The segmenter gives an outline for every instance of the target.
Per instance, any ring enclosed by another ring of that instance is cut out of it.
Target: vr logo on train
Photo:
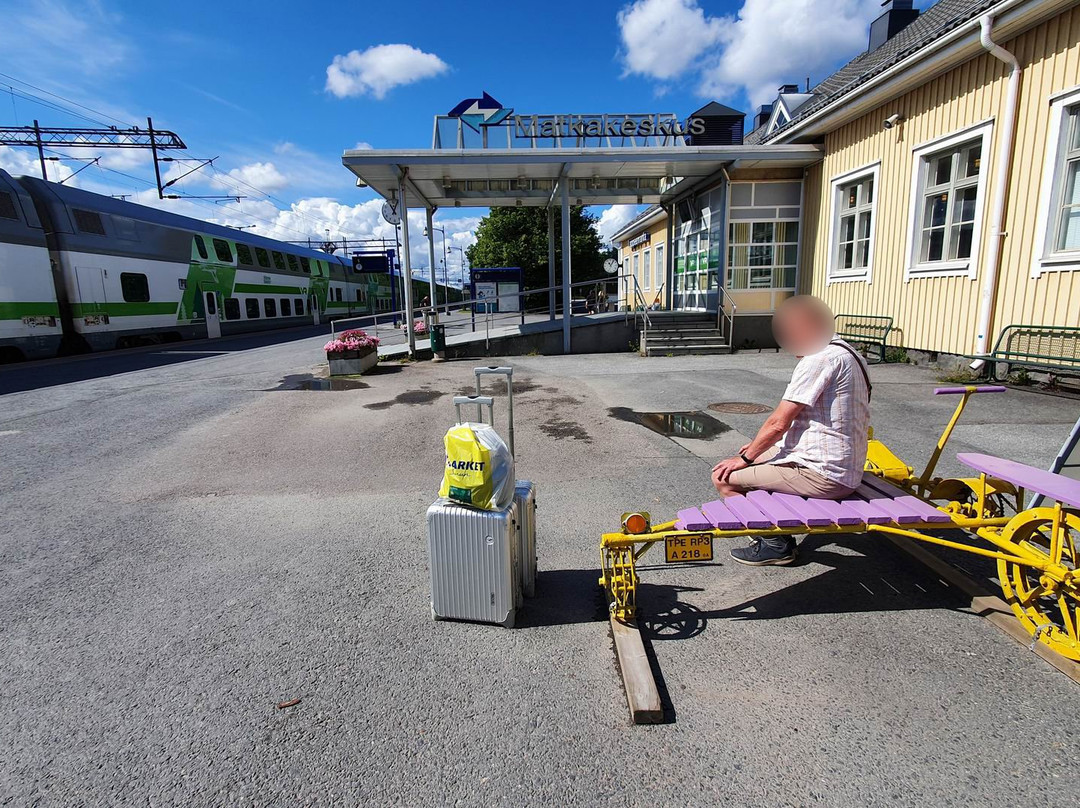
[[[713,561],[712,535],[706,534],[693,534],[668,537],[665,541],[665,561],[669,563]]]

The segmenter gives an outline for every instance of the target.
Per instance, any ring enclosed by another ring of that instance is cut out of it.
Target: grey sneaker
[[[730,551],[730,555],[736,562],[746,565],[754,566],[777,565],[788,565],[796,559],[796,543],[794,537],[785,537],[781,539],[775,539],[771,542],[759,537],[752,539],[749,547],[735,548]]]

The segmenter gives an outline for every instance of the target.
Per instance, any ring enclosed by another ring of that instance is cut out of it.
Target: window
[[[664,283],[664,279],[666,275],[666,267],[664,261],[664,245],[657,245],[655,248],[655,286],[657,290],[660,290]]]
[[[77,209],[73,209],[76,226],[81,233],[101,235],[106,235],[101,216],[96,212]]]
[[[255,298],[246,298],[245,301],[246,317],[249,319],[258,319],[260,316],[259,300]]]
[[[357,302],[366,302],[367,296],[366,289],[358,288],[355,290]]]
[[[282,298],[280,301],[280,308],[281,316],[286,317],[292,316],[291,307],[291,303],[290,299],[286,298]]]
[[[197,251],[200,257],[204,260],[208,260],[208,252],[203,238],[199,235],[195,235],[194,240]]]
[[[294,304],[295,314],[298,316],[302,316],[304,313],[304,302],[303,298],[294,298]]]
[[[303,272],[309,274],[311,273],[311,269],[309,259],[305,257],[301,257],[300,262]]]
[[[1056,212],[1055,252],[1068,252],[1080,250],[1080,106],[1071,109],[1066,120],[1067,130],[1061,156],[1060,189]]]
[[[19,219],[13,196],[8,192],[0,191],[0,218],[11,219]]]
[[[266,249],[259,247],[255,247],[255,253],[259,266],[266,268],[270,268],[270,260],[269,255]]]
[[[237,243],[236,248],[238,260],[240,264],[249,265],[253,264],[251,249],[247,244]]]
[[[277,312],[276,301],[270,297],[263,300],[265,316],[269,318],[277,316]]]
[[[797,261],[798,221],[766,221],[762,222],[732,222],[729,226],[729,273],[728,288],[739,290],[752,289],[794,289]]]
[[[342,290],[340,287],[335,290],[336,297],[335,298],[337,302],[341,302],[343,298]]]
[[[240,307],[238,299],[234,298],[225,298],[223,308],[224,318],[227,320],[236,320],[240,319]]]
[[[222,239],[214,238],[212,241],[217,259],[223,263],[233,263],[233,258],[232,252],[229,243]]]
[[[1043,271],[1080,270],[1080,86],[1053,100],[1045,154],[1037,228],[1042,244],[1036,253],[1031,276],[1038,277]]]
[[[217,315],[217,297],[216,293],[208,293],[205,299],[207,315]]]
[[[296,256],[292,254],[287,254],[288,266],[289,270],[294,272],[298,272],[300,271]]]
[[[120,272],[120,283],[123,298],[125,302],[136,303],[149,302],[150,296],[147,275],[140,273]]]
[[[645,250],[643,254],[643,268],[642,287],[646,289],[651,289],[651,256],[652,258],[651,250]]]
[[[874,219],[878,187],[879,164],[866,169],[861,169],[833,180],[830,250],[827,280],[869,280],[873,257]]]
[[[640,254],[634,252],[632,262],[632,270],[634,277],[636,283],[640,284],[641,280],[640,275]],[[635,305],[638,301],[634,301]]]
[[[276,251],[272,252],[274,267],[279,270],[284,271],[286,270],[285,262],[282,253]]]
[[[983,156],[989,154],[990,124],[984,124],[979,127],[916,149],[913,171],[912,232],[909,254],[908,276],[943,274],[963,274],[975,278],[986,171],[982,170]]]

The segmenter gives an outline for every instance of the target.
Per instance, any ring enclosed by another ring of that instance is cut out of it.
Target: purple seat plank
[[[724,503],[728,510],[741,520],[747,528],[761,529],[775,527],[774,523],[743,495],[733,495],[725,499]]]
[[[910,508],[918,513],[921,521],[931,523],[943,523],[952,521],[951,517],[928,503],[912,495],[906,493],[879,477],[868,472],[864,474],[863,482],[881,493],[893,498],[896,502]]]
[[[819,504],[821,500],[809,499],[786,493],[771,493],[771,497],[787,506],[793,512],[802,515],[803,523],[809,526],[827,526],[835,523],[831,512]]]
[[[793,527],[807,525],[801,515],[790,508],[783,502],[775,498],[774,494],[766,491],[754,490],[747,493],[746,498],[779,527]]]
[[[859,514],[862,521],[868,524],[885,524],[893,521],[893,517],[892,513],[872,503],[860,498],[856,496],[841,501],[841,504],[849,508]]]
[[[1080,508],[1080,480],[1075,480],[1047,471],[1013,461],[977,453],[960,453],[956,456],[961,462],[978,471],[1044,495],[1049,498],[1070,506]]]
[[[687,508],[679,511],[677,517],[675,528],[679,530],[710,530],[713,526],[709,520],[704,516],[698,508]]]
[[[878,491],[864,482],[855,490],[855,496],[860,497],[890,515],[893,521],[899,524],[917,523],[922,521],[920,510]]]
[[[727,508],[723,501],[719,500],[702,504],[701,511],[712,526],[722,530],[737,530],[742,529],[744,525],[741,520]]]
[[[833,522],[838,525],[845,526],[861,524],[865,524],[866,520],[863,516],[862,512],[854,510],[842,502],[836,500],[822,499],[815,499],[811,500],[819,507],[831,516]]]

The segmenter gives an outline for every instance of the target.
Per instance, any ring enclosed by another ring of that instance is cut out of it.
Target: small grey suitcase
[[[521,603],[521,565],[517,502],[502,510],[480,510],[439,499],[427,511],[432,616],[436,619],[453,619],[500,624],[508,628],[513,628],[517,609]]]
[[[520,551],[521,586],[524,596],[530,598],[534,596],[537,570],[536,541],[536,487],[531,481],[517,480],[515,484],[515,502],[518,508],[518,528]]]

